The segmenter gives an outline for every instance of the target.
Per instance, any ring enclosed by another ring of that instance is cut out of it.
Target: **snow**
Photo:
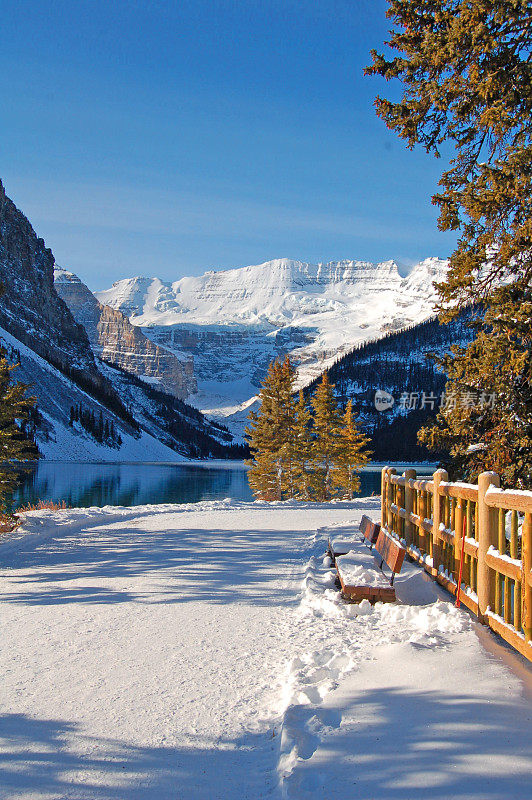
[[[353,546],[352,550],[345,555],[338,557],[336,560],[338,570],[341,574],[344,584],[351,586],[355,586],[364,585],[376,587],[382,586],[386,587],[390,585],[389,581],[378,568],[375,558],[364,545],[360,543]]]
[[[521,568],[521,563],[522,563],[520,559],[515,559],[503,553],[500,553],[497,547],[490,545],[488,548],[487,553],[496,557],[500,560],[505,562],[519,569]]]
[[[54,428],[53,438],[38,441],[39,450],[43,459],[72,462],[114,463],[156,461],[182,463],[185,458],[141,429],[138,439],[121,428],[122,444],[119,449],[110,447],[105,444],[101,444],[84,432],[63,424],[61,419],[54,419],[42,411],[45,418],[50,421]]]
[[[335,531],[336,535],[333,536],[330,541],[331,547],[334,554],[343,555],[347,554],[355,545],[360,539],[359,533],[348,529],[346,532],[342,531],[340,535]]]
[[[468,446],[466,450],[466,454],[471,454],[477,452],[482,451],[486,449],[486,445],[483,443],[475,443],[477,444],[472,444]]]
[[[352,260],[313,264],[284,258],[237,269],[206,272],[203,276],[182,278],[172,283],[155,278],[135,277],[116,282],[112,287],[95,293],[99,301],[121,311],[155,343],[182,356],[185,351],[194,358],[198,392],[187,400],[203,412],[223,422],[237,435],[242,435],[249,404],[253,402],[270,361],[281,353],[290,352],[298,366],[299,385],[305,385],[355,345],[422,321],[432,315],[436,296],[432,282],[444,279],[448,261],[430,257],[413,266],[407,276],[402,277],[395,261],[376,263]]]
[[[153,325],[170,325],[180,322],[207,325],[261,325],[267,328],[296,323],[303,317],[332,312],[336,314],[357,305],[360,312],[365,293],[389,293],[395,297],[403,290],[402,303],[423,302],[423,294],[433,297],[432,281],[445,275],[447,261],[429,257],[413,267],[407,278],[402,278],[394,261],[376,264],[360,261],[330,262],[326,264],[310,264],[285,258],[273,260],[262,264],[217,272],[209,271],[198,277],[185,277],[168,284],[156,278],[137,277],[116,282],[111,288],[95,293],[100,302],[134,315],[134,323],[143,327]],[[381,297],[381,309],[392,299]],[[367,308],[363,317],[367,318],[370,312]],[[392,305],[388,310],[398,311]]]
[[[427,798],[498,798],[527,795],[530,764],[528,751],[530,704],[523,696],[522,677],[496,651],[488,652],[477,636],[469,613],[456,609],[439,588],[415,565],[407,563],[395,581],[398,604],[344,604],[335,586],[335,573],[325,553],[327,539],[350,525],[357,527],[362,513],[378,517],[379,498],[324,504],[237,502],[229,499],[195,504],[32,512],[26,515],[24,526],[0,543],[1,621],[0,682],[0,729],[3,757],[0,767],[1,800],[197,800],[242,800],[246,798]]]
[[[110,463],[136,461],[183,462],[183,457],[142,429],[138,438],[133,436],[130,430],[104,406],[70,380],[66,376],[5,330],[0,327],[0,344],[15,348],[20,354],[20,366],[14,371],[14,379],[28,384],[30,396],[34,386],[39,398],[38,408],[50,428],[47,438],[39,430],[37,442],[42,457],[47,460],[67,461],[103,462]],[[70,407],[80,402],[97,413],[102,411],[106,419],[113,419],[122,439],[122,444],[119,449],[98,442],[80,427],[76,429],[68,424]]]

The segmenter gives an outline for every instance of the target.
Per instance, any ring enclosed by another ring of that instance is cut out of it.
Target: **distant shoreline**
[[[44,458],[13,462],[0,462],[0,466],[3,465],[13,467],[30,467],[42,464],[80,464],[109,466],[118,465],[135,465],[179,467],[196,467],[208,469],[240,469],[247,470],[248,468],[244,460],[233,460],[217,459],[170,461],[140,461],[118,460],[114,461],[100,460],[78,460],[48,459]],[[380,470],[385,466],[400,467],[404,469],[421,467],[434,469],[438,469],[438,462],[422,461],[379,461],[370,463],[361,469],[362,473]]]

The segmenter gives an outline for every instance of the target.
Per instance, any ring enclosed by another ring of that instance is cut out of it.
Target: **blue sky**
[[[428,255],[448,256],[455,238],[436,229],[437,210],[430,204],[443,164],[417,150],[413,153],[376,117],[372,104],[375,94],[394,91],[381,80],[361,75],[372,47],[381,47],[388,30],[384,0],[264,0],[208,0],[101,2],[0,1],[2,44],[0,51],[0,175],[8,193],[51,247],[59,264],[73,270],[94,289],[106,287],[119,278],[142,274],[170,280],[211,269],[235,267],[284,256],[311,261],[350,258],[412,262]]]

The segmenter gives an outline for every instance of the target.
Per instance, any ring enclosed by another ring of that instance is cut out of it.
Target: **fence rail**
[[[405,544],[409,555],[421,564],[448,591],[456,596],[463,553],[460,600],[486,624],[532,662],[532,492],[500,489],[498,474],[484,471],[479,477],[477,485],[449,481],[445,470],[437,470],[431,479],[417,479],[415,470],[409,469],[400,477],[392,467],[382,469],[382,525]]]

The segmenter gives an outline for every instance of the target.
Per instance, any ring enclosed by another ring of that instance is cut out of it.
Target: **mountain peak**
[[[424,292],[429,305],[433,294],[432,282],[443,274],[446,262],[431,257],[417,264],[405,279],[401,276],[397,262],[391,259],[377,263],[360,260],[347,260],[311,263],[289,258],[280,258],[249,266],[219,271],[210,270],[199,276],[181,278],[170,284],[155,278],[138,277],[117,281],[110,289],[95,293],[101,302],[121,311],[142,326],[183,324],[188,323],[278,327],[302,323],[308,325],[313,315],[338,314],[344,307],[351,315],[358,302],[367,303],[368,296],[379,295],[379,306],[384,302],[395,309],[395,295],[412,290],[417,295]]]
[[[233,425],[240,434],[249,410],[249,405],[272,359],[289,351],[298,367],[298,380],[304,383],[319,374],[353,346],[422,321],[432,314],[435,298],[433,280],[441,275],[446,263],[442,259],[428,258],[418,264],[404,278],[393,258],[377,263],[361,260],[328,261],[314,264],[289,258],[280,258],[245,267],[208,272],[166,283],[158,279],[136,278],[121,281],[97,296],[101,302],[121,311],[153,341],[165,349],[193,355],[198,379],[198,393],[193,401],[201,410]]]
[[[80,284],[81,282],[78,276],[71,272],[65,269],[55,265],[54,270],[54,284]]]

